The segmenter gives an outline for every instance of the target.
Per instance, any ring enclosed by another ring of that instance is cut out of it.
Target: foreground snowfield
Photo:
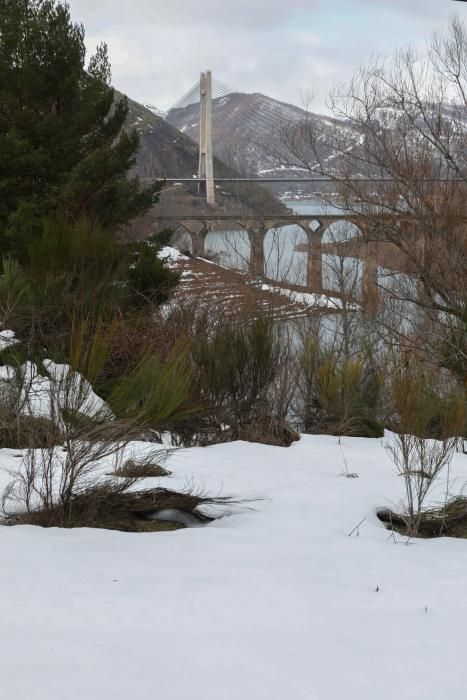
[[[167,466],[175,473],[160,483],[181,488],[191,479],[210,493],[265,497],[252,511],[240,513],[204,527],[165,533],[132,534],[91,530],[46,530],[32,527],[0,528],[0,697],[10,700],[238,700],[389,700],[413,698],[428,700],[464,700],[467,696],[467,541],[445,539],[396,544],[376,518],[375,510],[399,499],[402,487],[379,440],[343,439],[343,447],[350,471],[358,473],[359,479],[342,477],[342,456],[336,437],[307,435],[289,449],[241,443],[178,451]],[[467,458],[459,454],[454,460],[455,490],[460,491],[467,479]],[[0,466],[14,461],[13,450],[0,450]],[[348,533],[366,516],[365,521],[350,538]]]

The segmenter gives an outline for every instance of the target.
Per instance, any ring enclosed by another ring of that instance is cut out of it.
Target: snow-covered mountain
[[[166,118],[167,113],[162,110],[151,104],[145,104],[144,107],[148,110],[150,111],[158,117],[164,119]]]
[[[258,94],[234,93],[214,99],[212,104],[213,148],[214,154],[229,166],[246,176],[283,177],[303,177],[309,175],[309,166],[316,166],[316,158],[311,147],[303,138],[297,143],[300,132],[315,135],[320,160],[326,160],[333,155],[328,145],[336,131],[350,128],[344,122],[322,115],[312,113],[298,107]],[[184,108],[171,110],[166,117],[169,123],[195,140],[199,140],[199,103]],[[359,135],[355,131],[355,144],[359,143]],[[294,149],[294,143],[300,148]]]
[[[317,176],[322,168],[328,173],[341,176],[350,172],[356,174],[361,165],[359,174],[368,177],[384,177],[383,157],[379,163],[375,150],[380,145],[372,144],[369,157],[364,151],[366,138],[374,138],[380,128],[396,143],[403,138],[415,155],[421,144],[428,149],[430,139],[422,140],[420,134],[431,130],[452,143],[454,138],[464,141],[467,128],[467,113],[464,107],[449,105],[426,107],[419,115],[409,116],[395,105],[381,106],[371,116],[373,136],[366,134],[357,123],[314,113],[260,94],[232,93],[212,100],[213,151],[215,155],[230,167],[245,176],[304,178],[316,171]],[[199,102],[180,109],[172,109],[166,116],[167,121],[195,141],[199,140]],[[437,164],[436,174],[442,177],[445,170],[435,147],[432,153]]]
[[[156,108],[144,106],[128,98],[129,109],[126,126],[129,130],[136,129],[140,139],[140,146],[132,172],[144,180],[158,178],[191,178],[193,183],[169,185],[163,191],[155,208],[135,224],[134,235],[138,237],[146,235],[156,215],[173,214],[202,213],[206,206],[205,198],[197,195],[198,191],[196,179],[198,173],[199,153],[198,144],[190,138],[189,134],[181,132],[160,116]],[[233,184],[225,183],[220,187],[216,187],[216,200],[219,212],[224,213],[234,210],[249,213],[269,212],[284,213],[286,209],[276,196],[266,188],[251,184]],[[214,171],[218,178],[237,178],[239,173],[216,157],[214,163]]]

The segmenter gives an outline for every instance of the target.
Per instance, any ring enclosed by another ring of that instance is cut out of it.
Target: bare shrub
[[[62,435],[58,426],[48,419],[44,417],[24,416],[6,412],[0,406],[0,448],[19,449],[47,447],[62,443]]]
[[[160,427],[180,414],[180,406],[186,398],[190,374],[180,354],[165,363],[158,362],[156,358],[144,357],[134,370],[117,384],[110,397],[118,413],[114,412],[94,393],[90,384],[82,375],[68,366],[44,361],[49,376],[42,376],[31,363],[18,370],[18,377],[22,377],[22,384],[16,392],[18,414],[26,417],[32,433],[19,468],[12,476],[12,480],[3,494],[2,507],[5,515],[12,515],[11,511],[24,509],[28,514],[40,511],[68,512],[74,499],[101,486],[102,477],[98,468],[103,459],[112,459],[114,472],[120,467],[125,448],[130,442],[141,437],[149,428]],[[163,450],[159,447],[151,457],[146,456],[146,466],[161,461]],[[45,429],[45,445],[43,435],[36,432]]]
[[[456,391],[441,399],[433,390],[433,384],[428,381],[420,365],[415,364],[407,365],[394,376],[392,384],[392,393],[395,406],[398,415],[399,431],[391,436],[386,443],[386,448],[396,468],[397,474],[404,479],[404,498],[401,503],[398,517],[404,522],[406,534],[417,537],[424,517],[424,508],[428,495],[442,474],[448,479],[449,466],[456,451],[459,437],[465,429],[465,398]],[[440,439],[427,439],[435,425]]]
[[[59,425],[46,416],[33,414],[29,409],[33,391],[34,375],[31,364],[23,367],[3,366],[3,376],[0,380],[0,447],[15,449],[23,449],[33,447],[45,447],[61,443],[62,436]]]
[[[61,508],[65,512],[74,497],[100,480],[96,467],[101,460],[111,457],[117,469],[125,447],[131,439],[131,435],[135,436],[134,428],[122,439],[121,425],[112,426],[108,424],[97,425],[90,420],[87,427],[76,428],[65,420],[62,425],[62,445],[52,442],[44,447],[29,447],[23,452],[20,467],[11,474],[12,480],[5,490],[2,499],[2,510],[5,515],[11,515],[10,509],[15,510],[25,508],[28,513]],[[51,420],[52,430],[55,430],[55,425]]]
[[[137,489],[141,480],[149,476],[166,476],[169,472],[159,465],[167,458],[168,452],[160,447],[146,452],[144,457],[133,457],[123,463],[126,446],[140,434],[141,426],[138,420],[119,420],[112,417],[105,406],[91,416],[80,414],[81,420],[75,420],[84,399],[89,398],[90,390],[86,380],[72,372],[62,373],[56,384],[52,383],[50,401],[58,410],[55,416],[60,422],[63,439],[61,445],[53,444],[37,449],[30,447],[24,451],[19,468],[12,473],[12,480],[2,495],[2,511],[5,524],[30,524],[48,527],[98,527],[136,532],[173,529],[188,523],[203,523],[228,512],[227,506],[236,504],[232,498],[206,496],[192,488],[179,492],[163,488]],[[103,471],[109,458],[112,463],[112,476]]]
[[[433,508],[425,508],[421,514],[417,532],[417,536],[429,538],[447,536],[445,537],[467,538],[467,498],[464,496],[456,496],[447,500],[441,507]],[[407,525],[404,517],[386,510],[378,512],[378,517],[391,528],[405,534],[407,533]]]
[[[446,32],[433,38],[423,56],[411,48],[397,52],[391,60],[376,57],[366,66],[359,69],[349,85],[335,90],[330,102],[331,111],[341,127],[322,131],[311,115],[284,135],[284,144],[298,162],[312,174],[328,177],[339,196],[331,199],[333,204],[359,218],[366,250],[363,257],[375,267],[386,268],[389,287],[376,312],[384,337],[424,352],[426,360],[451,370],[463,384],[467,365],[466,336],[467,214],[467,132],[465,127],[467,110],[467,36],[465,24],[455,17]],[[388,301],[397,303],[396,313],[385,314]],[[382,286],[376,273],[371,287]]]
[[[295,414],[294,408],[296,403],[300,373],[300,363],[297,350],[297,328],[301,327],[303,319],[298,319],[294,322],[287,322],[277,323],[275,329],[276,337],[281,349],[281,361],[276,375],[268,393],[270,404],[269,410],[284,424],[290,422],[294,424]]]
[[[423,507],[428,494],[439,477],[449,465],[456,448],[456,441],[452,438],[439,441],[425,439],[417,435],[403,434],[395,434],[386,442],[386,447],[396,468],[397,474],[402,477],[404,481],[405,497],[402,503],[402,511],[400,515],[404,522],[407,535],[417,537],[423,515]]]

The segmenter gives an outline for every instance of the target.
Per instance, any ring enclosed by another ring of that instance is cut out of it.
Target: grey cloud
[[[116,3],[111,0],[72,0],[70,4],[77,15],[81,13],[103,26],[115,23],[119,24],[144,25],[150,22],[157,26],[169,26],[173,28],[180,26],[223,26],[227,31],[239,28],[253,29],[260,32],[269,27],[276,25],[295,12],[306,11],[323,4],[324,0],[294,0],[282,2],[275,0],[216,0],[146,0],[122,0]]]
[[[313,109],[324,110],[326,98],[334,83],[347,81],[357,67],[378,51],[388,52],[409,41],[419,45],[462,4],[445,0],[127,0],[70,0],[73,18],[84,22],[89,49],[102,40],[108,41],[115,86],[141,102],[151,102],[162,108],[167,108],[194,83],[200,70],[211,68],[218,78],[246,92],[258,91],[279,99],[300,104],[301,94],[312,90],[315,96]],[[369,26],[360,26],[353,16],[363,18]]]

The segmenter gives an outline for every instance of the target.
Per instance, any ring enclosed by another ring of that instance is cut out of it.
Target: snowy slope
[[[376,518],[375,509],[399,500],[402,486],[379,440],[343,439],[343,450],[354,479],[342,477],[342,455],[336,437],[306,435],[289,449],[239,443],[179,451],[168,465],[175,475],[162,482],[179,488],[192,479],[212,493],[265,497],[253,511],[236,514],[203,528],[164,533],[136,534],[87,530],[46,530],[30,527],[0,528],[1,569],[0,584],[0,652],[1,696],[10,700],[155,700],[409,700],[465,700],[467,689],[465,650],[467,642],[467,541],[447,539],[396,544]],[[453,464],[459,490],[467,478],[467,457],[458,454]],[[3,467],[18,461],[17,452],[2,450],[0,458]],[[348,534],[366,516],[352,536]]]
[[[212,100],[212,119],[213,151],[219,159],[245,176],[302,178],[310,175],[310,171],[320,172],[319,162],[326,172],[342,177],[348,174],[350,167],[354,176],[361,167],[361,174],[367,177],[381,177],[381,169],[377,164],[369,165],[362,152],[364,134],[358,122],[314,113],[260,94],[232,93]],[[199,141],[199,104],[191,104],[184,108],[173,109],[166,114],[167,121],[195,141]],[[433,114],[434,124],[441,115],[444,131],[451,136],[456,132],[464,132],[467,125],[467,114],[464,106],[446,104]],[[401,110],[386,106],[374,110],[375,123],[389,130],[395,130],[407,122],[407,117]],[[419,132],[413,129],[413,148],[420,137]],[[417,124],[424,129],[420,119],[416,119]]]
[[[304,178],[310,175],[306,165],[316,163],[315,155],[305,141],[301,142],[301,150],[306,163],[296,157],[290,148],[289,140],[299,125],[304,123],[317,137],[316,144],[322,163],[334,155],[329,145],[342,130],[347,130],[352,143],[359,144],[360,134],[345,122],[308,111],[299,107],[273,99],[259,93],[233,93],[212,100],[212,120],[213,150],[215,155],[244,176]],[[199,104],[193,104],[181,109],[173,109],[166,116],[167,121],[195,141],[199,141]],[[340,168],[337,160],[333,167]],[[297,143],[295,135],[294,144],[296,148]]]

